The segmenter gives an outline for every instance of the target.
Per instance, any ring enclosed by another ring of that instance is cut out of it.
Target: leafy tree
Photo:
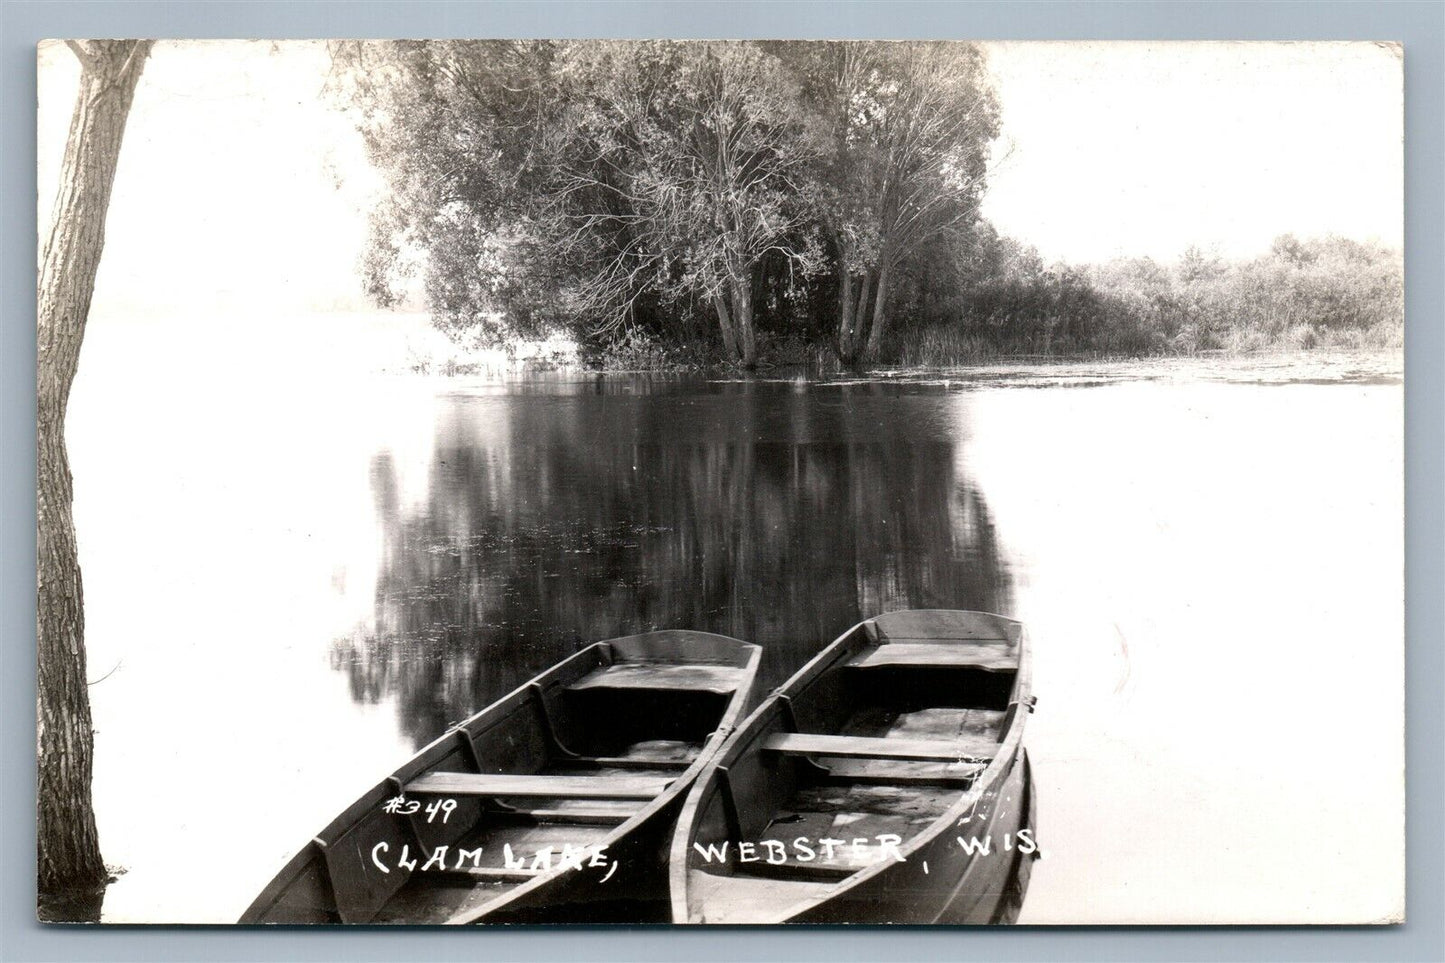
[[[714,310],[726,355],[749,366],[757,359],[753,291],[763,256],[777,251],[809,272],[819,264],[816,248],[794,244],[805,210],[794,201],[801,190],[808,146],[792,80],[775,61],[751,43],[619,42],[574,44],[566,50],[564,71],[578,83],[563,128],[566,139],[551,152],[556,159],[553,185],[566,246],[584,245],[598,235],[614,239],[602,270],[585,287],[588,307],[619,324],[622,295],[652,288],[667,302],[690,299]]]
[[[815,270],[822,259],[802,228],[806,209],[798,203],[809,153],[793,79],[752,43],[621,42],[354,44],[337,47],[345,92],[356,106],[373,156],[392,183],[393,195],[374,220],[370,285],[384,300],[406,242],[427,252],[427,300],[446,325],[460,331],[480,326],[500,335],[536,332],[551,322],[592,337],[702,309],[715,313],[726,355],[747,365],[755,362],[754,288],[763,258],[778,253],[804,272]]]
[[[847,363],[877,358],[886,329],[889,286],[900,264],[946,232],[969,228],[976,220],[984,185],[989,145],[998,132],[998,110],[981,50],[973,45],[941,42],[831,42],[775,45],[772,49],[792,64],[800,82],[818,148],[815,169],[815,211],[832,244],[838,291],[836,353]]]
[[[332,93],[354,115],[371,157],[388,181],[388,199],[371,213],[371,237],[363,266],[367,292],[382,306],[397,302],[418,270],[435,323],[454,335],[477,334],[488,342],[543,333],[550,321],[544,308],[561,300],[566,264],[536,255],[548,227],[528,202],[536,197],[546,175],[548,136],[558,122],[560,97],[553,66],[558,46],[544,41],[350,41],[332,44]]]

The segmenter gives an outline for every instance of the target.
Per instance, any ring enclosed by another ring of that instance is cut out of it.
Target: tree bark
[[[747,277],[732,280],[733,317],[737,340],[738,357],[746,369],[756,366],[756,337],[753,314],[751,279]]]
[[[880,354],[883,334],[886,323],[886,304],[889,276],[889,266],[886,261],[879,269],[873,308],[873,315],[869,333],[865,356],[869,361],[876,361]]]
[[[857,296],[857,304],[854,310],[854,325],[856,333],[855,340],[860,345],[866,341],[869,321],[868,309],[872,278],[872,272],[865,269],[862,274]]]
[[[738,356],[738,343],[727,301],[721,294],[715,294],[713,298],[715,309],[717,313],[723,342],[725,356],[730,360],[735,360]]]
[[[106,880],[91,801],[93,736],[87,688],[82,589],[71,503],[72,489],[64,438],[64,421],[104,242],[105,222],[121,143],[134,92],[151,46],[151,41],[82,41],[69,44],[83,65],[49,235],[44,247],[37,291],[37,656],[37,823],[38,888],[42,894],[101,887]]]
[[[855,297],[850,266],[840,252],[838,263],[839,289],[839,316],[835,349],[840,361],[846,365],[851,365],[856,361],[858,341],[856,328]]]
[[[749,278],[742,279],[730,278],[725,281],[724,291],[714,295],[714,303],[722,333],[725,353],[729,360],[740,361],[747,369],[756,365],[756,336],[753,315],[751,283]]]
[[[872,280],[872,272],[865,267],[859,285],[856,306],[853,311],[854,323],[854,336],[852,344],[852,357],[850,363],[856,365],[866,359],[866,347],[868,342],[870,321],[869,306],[869,298]]]

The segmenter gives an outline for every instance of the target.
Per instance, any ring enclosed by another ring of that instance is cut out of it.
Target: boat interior
[[[1020,659],[1020,631],[1016,623],[994,617],[956,618],[974,613],[899,613],[860,625],[825,652],[746,723],[746,730],[718,761],[722,769],[698,791],[699,809],[686,856],[686,896],[687,921],[754,923],[786,918],[788,907],[827,895],[856,873],[894,855],[878,838],[896,838],[901,849],[952,807],[988,766],[1009,726]],[[724,841],[730,843],[724,859],[715,858]],[[752,860],[739,844],[755,844]],[[763,839],[782,844],[765,851]]]
[[[659,632],[593,645],[446,734],[345,813],[312,844],[318,855],[277,907],[291,905],[284,922],[300,907],[329,922],[437,923],[476,913],[561,864],[561,853],[603,845],[635,816],[643,815],[696,760],[710,736],[727,717],[741,712],[757,666],[757,647],[702,633]],[[390,802],[398,797],[421,804],[394,809]]]

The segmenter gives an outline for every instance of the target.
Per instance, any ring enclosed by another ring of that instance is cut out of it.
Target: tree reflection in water
[[[937,607],[1011,611],[1011,582],[983,496],[959,470],[961,437],[950,394],[874,384],[842,387],[600,379],[582,388],[512,386],[502,394],[447,396],[437,420],[426,492],[415,504],[404,498],[391,452],[374,455],[371,481],[382,538],[373,623],[335,644],[335,665],[349,674],[353,698],[369,703],[396,696],[403,730],[418,745],[589,642],[664,627],[719,632],[765,645],[764,683],[774,686],[848,626],[870,615],[897,608]]]

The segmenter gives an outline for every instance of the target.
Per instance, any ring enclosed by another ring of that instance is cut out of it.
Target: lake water
[[[1020,922],[1340,921],[1384,918],[1403,905],[1402,396],[1398,356],[997,367],[863,379],[542,376],[503,383],[328,375],[243,354],[200,367],[158,370],[138,344],[105,343],[87,345],[69,422],[88,624],[96,744],[95,800],[105,859],[128,870],[105,896],[107,921],[231,922],[292,853],[360,792],[435,735],[585,642],[661,627],[705,629],[760,642],[774,682],[859,619],[893,608],[989,609],[1025,620],[1034,647],[1037,706],[1026,740],[1035,767],[1042,848]]]

